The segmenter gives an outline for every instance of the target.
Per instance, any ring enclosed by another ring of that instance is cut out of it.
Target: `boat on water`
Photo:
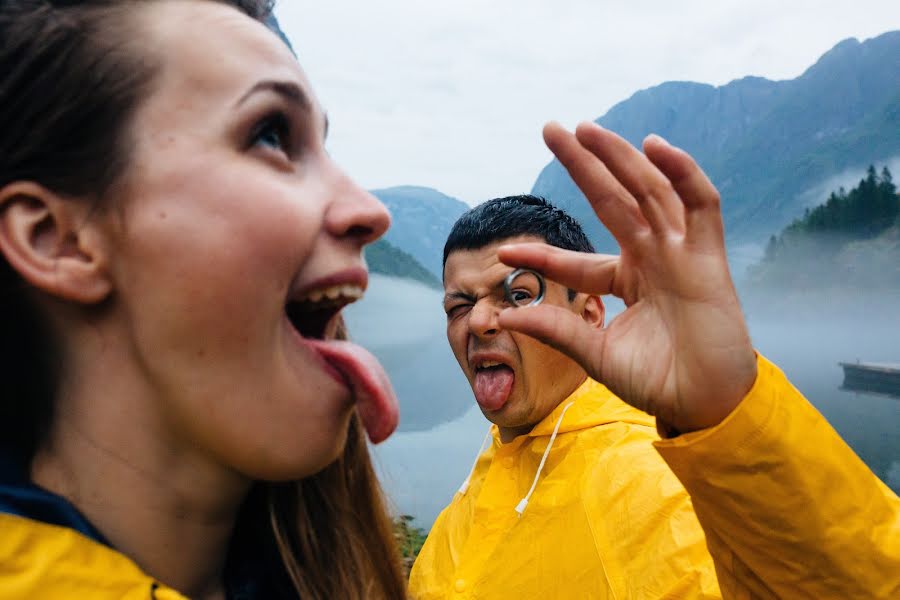
[[[844,380],[842,388],[848,390],[885,394],[900,398],[900,363],[866,363],[858,362],[854,363],[840,362],[840,366],[844,369]]]

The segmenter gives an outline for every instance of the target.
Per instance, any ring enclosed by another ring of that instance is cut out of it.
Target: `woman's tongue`
[[[398,403],[387,375],[376,358],[364,348],[350,342],[330,340],[329,341],[307,340],[331,365],[341,372],[353,390],[357,404],[357,409],[370,440],[374,443],[379,443],[387,438],[397,426],[399,417]]]
[[[473,387],[477,403],[484,409],[495,411],[503,407],[509,396],[513,385],[515,376],[513,370],[505,366],[497,366],[476,371]]]

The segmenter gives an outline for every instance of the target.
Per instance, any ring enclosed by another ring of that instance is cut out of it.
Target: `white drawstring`
[[[530,489],[526,495],[517,505],[515,509],[520,518],[528,504],[529,500],[535,489],[549,453],[556,437],[566,412],[575,402],[571,402],[565,406],[557,421],[547,446],[545,450]]]
[[[477,465],[477,463],[488,442],[491,438],[491,429],[489,428],[488,432],[484,438],[468,475],[460,487],[458,491],[461,495],[465,495],[469,487],[470,481]]]

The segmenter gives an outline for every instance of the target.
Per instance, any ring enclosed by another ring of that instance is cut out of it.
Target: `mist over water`
[[[390,375],[401,404],[400,430],[375,450],[376,461],[385,486],[397,511],[415,516],[417,524],[428,529],[467,475],[488,427],[447,344],[441,292],[407,281],[373,275],[365,300],[349,308],[347,318],[352,337],[375,353]],[[741,294],[754,298],[744,305],[755,347],[785,372],[792,383],[810,400],[873,471],[896,491],[900,491],[900,398],[840,390],[844,374],[837,362],[871,362],[900,363],[900,292],[886,291],[873,296],[848,289],[837,302],[811,291],[800,300],[781,297],[775,292],[748,289]],[[606,301],[610,318],[622,310],[622,304],[612,297]]]
[[[388,373],[400,403],[399,432],[428,430],[441,423],[451,421],[462,416],[473,404],[470,388],[447,343],[445,334],[446,320],[442,305],[443,293],[413,281],[373,274],[364,300],[350,307],[344,312],[351,337],[375,354]]]
[[[792,382],[822,414],[871,469],[895,491],[900,492],[900,397],[841,389],[844,373],[838,362],[892,363],[900,366],[900,291],[886,288],[876,293],[854,290],[832,291],[832,299],[825,290],[787,298],[774,298],[769,305],[760,304],[760,292],[754,293],[755,300],[744,305],[755,347],[784,371]]]

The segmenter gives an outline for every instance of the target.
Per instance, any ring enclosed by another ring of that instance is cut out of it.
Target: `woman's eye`
[[[288,153],[289,147],[289,126],[286,117],[282,115],[277,115],[267,118],[258,125],[254,131],[251,141],[251,146],[262,146],[286,153]]]

